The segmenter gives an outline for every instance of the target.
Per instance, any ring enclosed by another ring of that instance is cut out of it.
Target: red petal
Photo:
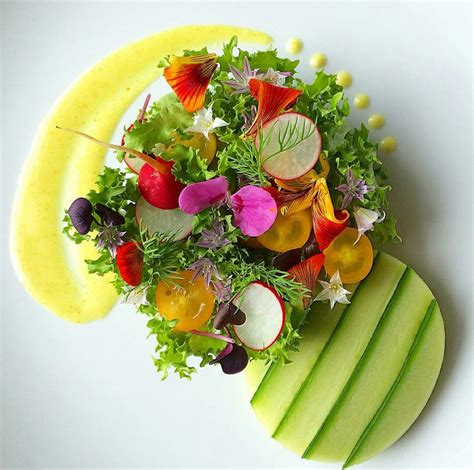
[[[143,254],[134,240],[118,247],[117,250],[116,262],[121,276],[126,283],[132,286],[137,286],[141,283],[141,279],[143,264]]]
[[[251,126],[245,134],[249,135],[253,133],[260,127],[292,104],[303,91],[286,87],[274,85],[267,82],[252,78],[249,81],[249,88],[252,95],[258,102],[258,108],[257,113]]]
[[[176,94],[186,110],[189,112],[194,112],[204,107],[205,93],[211,78],[217,66],[217,55],[213,54],[188,56],[184,57],[172,56],[170,59],[170,64],[164,71],[165,78]]]
[[[312,256],[293,267],[288,271],[294,278],[298,282],[304,285],[309,290],[308,294],[303,297],[303,304],[306,309],[309,306],[314,288],[320,271],[324,263],[325,255],[321,253]]]
[[[345,210],[341,211],[335,211],[331,199],[325,178],[320,178],[316,184],[318,190],[312,204],[313,226],[316,239],[320,250],[322,251],[328,247],[334,238],[340,234],[344,230],[347,225],[349,217],[349,213]]]

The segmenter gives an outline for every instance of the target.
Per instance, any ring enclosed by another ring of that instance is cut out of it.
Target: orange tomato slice
[[[343,283],[354,283],[359,282],[365,278],[369,273],[372,267],[373,261],[373,251],[371,243],[367,236],[362,235],[358,242],[354,244],[358,237],[358,233],[357,229],[347,227],[341,234],[336,237],[328,247],[324,250],[325,258],[324,266],[328,275],[331,276],[338,270]]]
[[[158,283],[156,291],[156,303],[158,312],[168,320],[178,320],[175,330],[186,332],[203,326],[209,319],[214,308],[215,298],[214,294],[206,286],[203,277],[198,277],[193,283],[192,279],[194,275],[193,271],[187,270],[178,273],[169,280],[163,280]]]
[[[279,212],[275,221],[271,228],[257,239],[264,247],[270,250],[278,252],[285,252],[293,249],[300,248],[305,244],[308,239],[312,229],[312,219],[310,210],[306,209],[287,216],[284,216]]]

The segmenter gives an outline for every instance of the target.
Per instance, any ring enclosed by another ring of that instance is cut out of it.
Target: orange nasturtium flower
[[[217,66],[217,55],[213,53],[212,54],[185,56],[171,56],[169,60],[169,66],[164,69],[164,76],[168,83],[176,94],[186,110],[191,113],[201,109],[204,105],[206,89]]]
[[[303,91],[276,85],[255,78],[251,78],[248,83],[251,95],[258,101],[258,108],[255,118],[246,134],[251,135],[259,128],[271,119],[289,107],[298,97]]]
[[[333,204],[325,178],[320,178],[316,184],[317,191],[312,203],[313,226],[316,240],[321,251],[325,250],[336,237],[346,228],[350,213],[346,210],[334,210]]]

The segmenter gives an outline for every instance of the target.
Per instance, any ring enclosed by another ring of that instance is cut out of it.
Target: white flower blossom
[[[360,239],[363,234],[367,231],[373,230],[375,223],[379,223],[383,221],[385,217],[384,213],[381,215],[379,212],[364,208],[360,207],[354,211],[354,217],[357,224],[358,230],[358,237],[354,244],[355,246]]]
[[[346,296],[352,293],[344,288],[340,276],[338,269],[331,278],[329,282],[321,281],[317,281],[323,286],[323,290],[317,295],[315,299],[316,301],[325,300],[329,300],[331,309],[334,307],[335,303],[350,304],[350,302]]]
[[[215,129],[219,127],[226,126],[230,124],[218,117],[214,118],[211,107],[207,108],[203,108],[197,112],[194,116],[193,121],[193,125],[185,130],[188,132],[199,133],[204,135],[209,140],[209,134],[214,132]]]

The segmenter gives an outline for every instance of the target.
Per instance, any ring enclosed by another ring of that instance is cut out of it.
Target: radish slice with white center
[[[270,347],[279,337],[283,329],[285,321],[285,310],[283,300],[273,288],[262,282],[256,281],[249,284],[237,298],[233,300],[234,305],[244,312],[246,319],[242,325],[234,325],[233,328],[235,333],[241,342],[250,349],[257,350],[264,350]]]
[[[281,114],[270,120],[263,126],[262,135],[265,144],[260,155],[260,162],[262,167],[270,176],[283,180],[292,180],[303,176],[315,166],[321,152],[322,146],[321,136],[314,122],[308,117],[298,113],[289,112]],[[259,148],[260,143],[258,137],[255,144]]]
[[[139,174],[141,169],[145,163],[144,161],[139,158],[131,156],[130,154],[126,154],[124,161],[131,171],[137,174]]]
[[[160,209],[151,205],[141,196],[137,201],[135,208],[135,216],[136,220],[148,229],[151,234],[156,233],[169,233],[167,232],[177,233],[176,238],[178,240],[186,238],[192,231],[193,220],[194,216],[183,213],[179,208],[167,210]]]

